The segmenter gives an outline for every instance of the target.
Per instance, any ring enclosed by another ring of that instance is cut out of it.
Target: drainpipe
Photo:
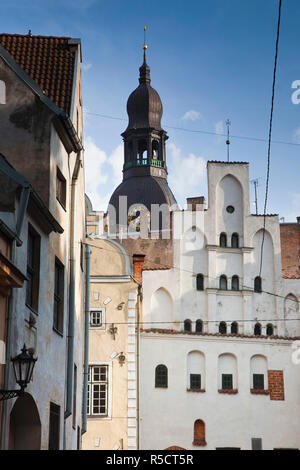
[[[70,236],[70,269],[69,292],[69,308],[67,354],[67,381],[66,388],[67,386],[66,399],[66,409],[64,415],[63,449],[66,449],[66,420],[72,413],[73,391],[74,347],[75,312],[75,281],[76,259],[76,216],[78,176],[81,165],[81,152],[78,151],[72,178],[71,193],[71,213]]]
[[[89,360],[89,327],[90,299],[90,265],[91,247],[86,243],[86,273],[85,296],[85,333],[84,356],[84,370],[83,393],[82,426],[81,434],[84,434],[87,430],[87,410],[88,388],[88,382]]]
[[[136,355],[137,369],[137,376],[136,374],[137,382],[137,450],[140,450],[140,304],[142,297],[142,287],[139,283],[138,287],[137,304],[137,351]]]
[[[12,336],[13,314],[15,312],[16,298],[16,290],[12,289],[11,295],[9,301],[6,320],[7,324],[6,353],[4,383],[4,389],[10,389],[10,371],[11,349],[13,337]],[[16,228],[18,240],[21,233],[26,213],[31,189],[27,186],[23,186],[19,206]],[[8,404],[5,400],[3,403],[2,419],[1,434],[1,449],[4,450],[8,449],[8,416],[9,418],[8,409]],[[11,262],[16,265],[16,251],[17,243],[15,238],[12,243]]]

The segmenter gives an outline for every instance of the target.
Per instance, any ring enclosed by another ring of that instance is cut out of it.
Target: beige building
[[[138,414],[139,402],[138,391],[139,371],[138,354],[139,340],[136,325],[138,321],[140,297],[139,292],[139,285],[140,277],[137,269],[132,274],[132,268],[130,260],[125,250],[117,241],[104,239],[98,234],[99,213],[93,211],[90,201],[87,197],[87,242],[91,247],[90,290],[89,368],[89,382],[87,431],[83,437],[82,448],[92,450],[128,449],[133,450],[138,448]],[[133,256],[135,268],[143,264],[143,256]]]

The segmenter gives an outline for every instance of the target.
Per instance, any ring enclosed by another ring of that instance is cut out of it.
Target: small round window
[[[231,214],[233,213],[235,209],[234,208],[232,205],[228,205],[230,206],[227,206],[226,211]]]

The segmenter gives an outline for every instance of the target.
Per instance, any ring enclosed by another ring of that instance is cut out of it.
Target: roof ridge
[[[17,36],[19,37],[38,38],[46,38],[65,39],[72,39],[72,37],[70,36],[56,36],[38,35],[30,35],[27,33],[28,34],[12,33],[0,33],[0,36],[9,36],[13,37]]]

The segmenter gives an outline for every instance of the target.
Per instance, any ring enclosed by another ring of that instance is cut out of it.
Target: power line
[[[261,251],[260,267],[259,276],[261,276],[263,256],[263,250],[265,235],[266,218],[266,214],[268,195],[269,183],[270,167],[271,145],[272,125],[273,121],[274,99],[275,94],[276,74],[277,67],[278,49],[280,28],[281,10],[281,6],[282,0],[279,0],[279,7],[278,16],[277,31],[275,51],[275,55],[273,73],[272,95],[271,102],[271,106],[269,127],[268,148],[267,165],[266,188],[265,192],[264,213],[263,234],[262,238]]]
[[[168,129],[178,130],[186,132],[203,134],[215,136],[222,136],[226,137],[228,135],[225,133],[220,133],[212,131],[200,130],[201,129],[195,130],[190,129],[186,128],[164,125],[165,128]],[[234,138],[236,139],[254,141],[266,143],[268,140],[263,138],[259,138],[250,136],[230,135],[230,138]],[[86,114],[100,117],[108,119],[117,120],[127,122],[127,119],[119,117],[102,114],[98,113],[83,111]],[[276,140],[272,140],[272,144],[278,144],[296,146],[300,146],[300,144],[295,142]]]

